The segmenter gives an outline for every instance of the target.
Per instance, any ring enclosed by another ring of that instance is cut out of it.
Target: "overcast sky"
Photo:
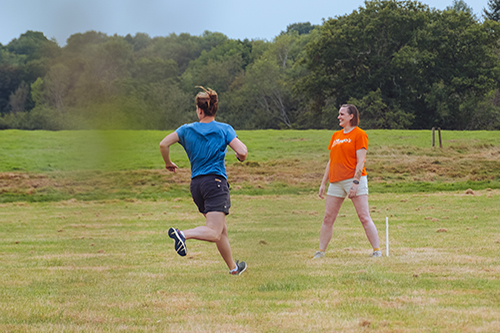
[[[139,32],[146,33],[151,37],[168,35],[172,33],[180,34],[184,32],[194,35],[201,35],[205,30],[222,33],[232,39],[265,39],[270,41],[291,23],[308,22],[312,24],[322,24],[322,19],[351,13],[364,4],[364,0],[255,0],[251,1],[225,0],[200,1],[196,0],[15,0],[0,0],[0,43],[6,45],[13,39],[30,30],[43,32],[47,38],[54,38],[63,47],[68,37],[74,34],[94,30],[110,35],[134,35]],[[425,0],[421,2],[437,9],[442,10],[451,5],[454,0]],[[488,0],[464,0],[480,16]]]

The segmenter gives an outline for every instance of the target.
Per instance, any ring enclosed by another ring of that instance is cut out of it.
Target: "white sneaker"
[[[370,253],[370,257],[381,257],[382,255],[381,251],[374,251],[371,255]]]
[[[313,259],[318,259],[323,258],[325,257],[325,253],[321,251],[318,251],[314,254]]]

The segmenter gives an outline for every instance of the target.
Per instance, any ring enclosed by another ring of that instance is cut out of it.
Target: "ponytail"
[[[200,85],[195,88],[201,88],[205,92],[199,92],[195,99],[197,107],[201,109],[205,114],[207,116],[215,116],[218,109],[218,96],[216,92],[210,88],[206,89]]]

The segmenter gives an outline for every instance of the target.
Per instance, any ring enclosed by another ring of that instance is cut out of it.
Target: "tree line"
[[[457,130],[500,129],[500,51],[499,0],[490,0],[481,20],[476,16],[463,0],[456,0],[446,10],[440,11],[416,1],[373,0],[349,14],[327,19],[317,26],[306,23],[294,23],[272,40],[233,40],[220,33],[207,31],[199,37],[184,33],[152,38],[143,33],[124,36],[111,36],[94,31],[70,35],[64,48],[46,38],[42,32],[28,31],[6,45],[0,44],[0,128],[60,130],[65,129],[144,129],[167,130],[195,120],[194,106],[195,86],[210,87],[218,92],[220,101],[218,119],[231,124],[238,129],[278,129],[282,128],[311,129],[336,128],[339,106],[346,103],[355,104],[360,111],[361,127],[367,129],[420,129],[438,127]]]

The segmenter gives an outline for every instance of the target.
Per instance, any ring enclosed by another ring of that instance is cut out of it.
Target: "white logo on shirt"
[[[332,148],[339,144],[347,143],[351,143],[351,139],[349,138],[345,139],[342,140],[338,139],[337,139],[332,142],[332,146],[330,147]]]

